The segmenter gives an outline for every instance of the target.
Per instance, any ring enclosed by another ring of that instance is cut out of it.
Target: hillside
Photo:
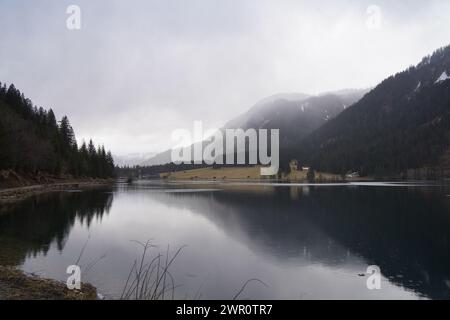
[[[257,129],[280,129],[280,145],[285,148],[292,148],[297,140],[306,136],[330,120],[334,118],[348,107],[359,100],[366,92],[366,90],[349,90],[333,93],[329,93],[316,96],[307,96],[303,99],[297,100],[278,99],[262,104],[258,104],[243,115],[227,123],[224,128],[241,128],[245,130],[252,128]]]
[[[43,173],[58,176],[87,177],[106,178],[114,175],[114,163],[110,152],[106,152],[104,147],[95,147],[92,139],[87,146],[84,142],[79,149],[76,141],[74,132],[67,117],[63,117],[61,121],[57,122],[52,109],[48,110],[34,106],[31,100],[26,98],[13,84],[8,87],[0,84],[0,169],[9,172],[18,172],[37,176]]]
[[[350,170],[356,170],[363,174],[373,174],[381,176],[402,174],[411,176],[412,169],[429,168],[427,175],[438,176],[445,174],[442,169],[445,165],[442,160],[450,145],[450,65],[450,46],[438,50],[432,55],[426,57],[417,65],[386,79],[355,104],[305,138],[298,138],[294,150],[283,149],[284,163],[294,157],[320,170],[338,173],[344,173]]]
[[[224,129],[280,129],[280,144],[285,148],[293,148],[295,143],[299,138],[303,138],[328,121],[335,117],[349,106],[358,101],[368,90],[341,90],[343,91],[334,92],[313,96],[302,94],[278,94],[262,99],[246,112],[228,122],[224,125]],[[168,150],[142,163],[142,165],[156,165],[170,163],[171,151]]]

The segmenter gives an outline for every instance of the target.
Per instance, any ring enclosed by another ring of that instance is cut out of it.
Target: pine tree
[[[72,127],[67,117],[68,116],[64,116],[61,121],[60,124],[60,134],[62,139],[63,147],[67,148],[68,149],[73,149],[73,148],[76,144],[75,135]]]
[[[53,109],[46,110],[41,107],[37,107],[18,90],[12,84],[8,87],[0,82],[0,169],[11,169],[33,173],[40,171],[56,174],[70,174],[74,176],[97,177],[108,177],[114,175],[114,165],[112,157],[108,158],[103,145],[97,151],[91,139],[88,147],[84,141],[79,149],[78,148],[74,132],[68,118],[64,116],[58,125]]]

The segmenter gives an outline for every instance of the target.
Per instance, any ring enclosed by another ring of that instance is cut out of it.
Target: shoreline
[[[31,274],[26,273],[16,267],[0,265],[0,300],[98,300],[97,289],[93,285],[86,283],[81,284],[81,290],[69,290],[64,283],[51,279],[44,278]],[[116,179],[82,179],[80,180],[69,180],[62,182],[58,182],[17,187],[0,189],[0,205],[5,204],[19,202],[33,196],[37,195],[74,189],[82,189],[97,188],[115,185]]]
[[[69,290],[66,285],[67,284],[54,280],[42,278],[37,276],[24,273],[23,271],[14,267],[0,266],[0,300],[97,300],[98,298],[96,288],[90,284],[86,283],[81,283],[81,290]]]
[[[0,265],[0,300],[97,300],[97,289],[93,285],[86,283],[81,284],[82,290],[69,290],[64,283],[55,280],[43,278],[30,274],[24,272],[16,267]],[[19,202],[33,196],[53,192],[75,189],[80,189],[97,188],[107,186],[111,186],[115,184],[116,179],[92,179],[90,180],[73,180],[62,182],[0,189],[0,204]]]
[[[9,203],[24,200],[32,196],[46,193],[62,191],[73,189],[82,189],[95,188],[114,185],[116,181],[115,179],[94,179],[86,180],[80,179],[82,180],[71,180],[63,182],[59,182],[33,185],[19,187],[9,188],[0,189],[0,203]]]

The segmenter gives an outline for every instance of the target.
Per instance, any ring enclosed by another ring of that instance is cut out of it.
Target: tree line
[[[450,46],[439,49],[431,55],[426,57],[417,66],[413,66],[384,80],[359,101],[306,137],[298,140],[293,148],[281,148],[280,153],[281,168],[288,168],[289,159],[296,159],[318,170],[340,174],[356,171],[362,176],[370,175],[378,178],[389,177],[436,179],[450,176],[450,162],[447,157],[450,153],[450,80],[437,82],[438,77],[444,72],[450,71]]]
[[[71,175],[75,177],[86,177],[105,178],[114,176],[114,162],[110,151],[106,151],[104,146],[95,146],[92,140],[87,143],[83,142],[79,147],[74,132],[66,115],[58,122],[52,109],[46,110],[33,104],[31,100],[27,98],[12,84],[8,87],[0,82],[0,169],[8,169],[35,174],[39,172],[44,172],[57,175]]]

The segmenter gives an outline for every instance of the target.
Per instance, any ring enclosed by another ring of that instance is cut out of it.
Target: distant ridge
[[[235,118],[227,122],[223,128],[236,129],[241,128],[245,130],[250,128],[261,129],[280,129],[280,143],[286,147],[290,147],[297,137],[303,137],[310,133],[340,113],[346,108],[360,99],[368,90],[347,89],[332,93],[334,92],[314,96],[301,93],[282,93],[273,95],[265,98],[256,103],[252,108]],[[142,166],[158,165],[171,163],[171,150],[167,150],[141,163]]]

